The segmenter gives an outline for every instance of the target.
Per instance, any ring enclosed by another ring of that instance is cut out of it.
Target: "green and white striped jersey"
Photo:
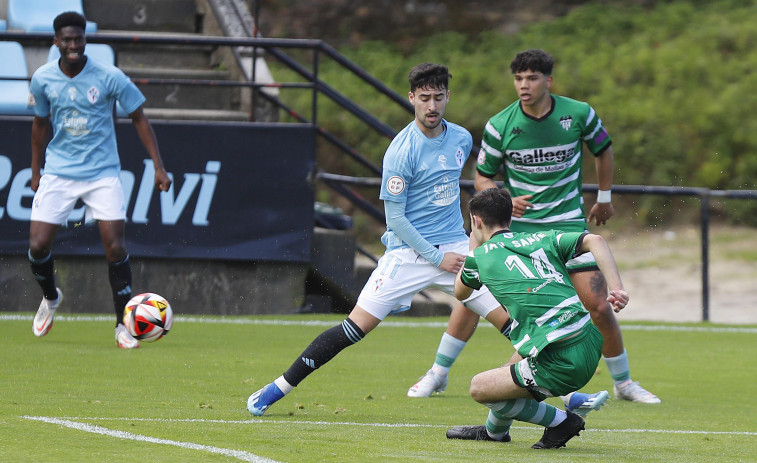
[[[487,121],[482,140],[482,147],[477,160],[477,169],[483,175],[490,178],[495,177],[503,164],[504,168],[504,183],[514,197],[524,195],[534,195],[530,202],[534,205],[520,218],[513,218],[513,230],[520,230],[519,224],[547,224],[545,228],[555,228],[578,231],[586,228],[582,194],[582,142],[586,143],[590,151],[598,157],[612,142],[600,119],[592,107],[587,103],[556,95],[551,95],[553,103],[551,111],[538,120],[524,113],[518,100]]]
[[[550,231],[531,233],[520,233],[503,230],[494,234],[492,238],[468,254],[461,276],[462,283],[471,288],[478,289],[485,285],[496,299],[508,310],[512,321],[510,338],[517,352],[524,357],[535,357],[549,344],[579,332],[591,323],[591,316],[581,303],[569,276],[565,263],[574,256],[585,233]]]

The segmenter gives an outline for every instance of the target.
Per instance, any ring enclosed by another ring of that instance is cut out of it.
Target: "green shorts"
[[[603,338],[598,329],[592,323],[588,325],[575,337],[562,342],[552,343],[535,357],[526,358],[510,366],[511,374],[515,383],[528,390],[536,400],[541,401],[548,397],[562,396],[577,390],[586,385],[595,373],[602,352]]]
[[[549,223],[539,223],[519,222],[513,221],[510,227],[511,231],[533,233],[541,231],[555,229],[570,232],[583,232],[587,230],[585,221]],[[592,253],[585,253],[567,261],[566,266],[569,273],[600,270]]]

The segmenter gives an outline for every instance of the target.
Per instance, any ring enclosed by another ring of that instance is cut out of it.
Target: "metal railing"
[[[613,194],[618,195],[628,194],[639,195],[684,196],[697,198],[700,203],[701,271],[701,287],[702,321],[710,321],[710,287],[709,264],[710,245],[709,240],[711,198],[750,199],[757,200],[757,190],[712,190],[707,188],[663,186],[627,185],[613,185]],[[320,173],[318,179],[353,202],[356,206],[375,219],[381,221],[385,220],[383,212],[348,188],[347,185],[379,188],[381,184],[381,178],[352,177],[348,176]],[[596,193],[599,185],[593,184],[584,184],[583,193]],[[473,180],[460,180],[461,187],[473,191]],[[496,182],[499,186],[503,185],[502,181]]]
[[[234,81],[146,78],[133,79],[136,83],[148,85],[193,85],[249,87],[255,89],[270,88],[288,88],[311,89],[313,93],[310,120],[276,98],[261,92],[257,93],[302,123],[311,124],[318,134],[348,156],[377,175],[381,175],[381,168],[317,123],[318,93],[322,94],[365,123],[372,129],[390,139],[396,135],[396,131],[324,82],[319,78],[318,71],[321,55],[328,57],[372,87],[391,101],[413,114],[412,104],[321,40],[216,37],[192,35],[116,34],[98,34],[87,35],[87,41],[93,43],[124,44],[167,44],[242,47],[250,47],[254,50],[263,49],[271,56],[304,78],[306,82],[261,83],[252,81]],[[709,322],[709,214],[711,198],[757,199],[757,190],[713,190],[702,188],[626,185],[613,185],[613,191],[617,194],[652,195],[697,197],[700,202],[700,218],[702,269],[702,319]],[[385,223],[384,213],[349,186],[376,187],[380,185],[380,178],[355,177],[318,172],[313,177],[335,192],[344,197],[377,222]],[[15,40],[21,42],[39,42],[52,43],[52,33],[30,33],[6,31],[0,33],[0,40]],[[286,54],[282,49],[309,49],[313,51],[311,70]],[[470,180],[461,180],[461,187],[472,193],[474,183]],[[584,192],[597,192],[597,185],[586,184],[583,188]],[[375,260],[374,256],[361,247],[360,252]]]

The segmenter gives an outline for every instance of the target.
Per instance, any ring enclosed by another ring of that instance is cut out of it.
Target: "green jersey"
[[[517,352],[523,357],[535,357],[549,344],[580,332],[591,322],[590,314],[582,305],[569,277],[565,262],[574,257],[585,233],[550,231],[531,233],[514,233],[506,230],[495,233],[492,238],[468,254],[461,276],[462,283],[471,288],[478,289],[485,285],[493,295],[509,312],[512,321],[510,337]]]
[[[513,103],[488,121],[483,134],[482,147],[477,160],[477,169],[484,176],[492,178],[504,167],[504,183],[513,196],[534,195],[530,202],[534,205],[520,218],[513,217],[513,230],[524,231],[535,229],[530,224],[549,224],[546,228],[579,231],[586,227],[582,193],[582,147],[584,142],[596,157],[611,145],[611,140],[597,114],[589,104],[560,96],[552,95],[552,109],[539,120],[527,115],[522,111],[519,100]]]

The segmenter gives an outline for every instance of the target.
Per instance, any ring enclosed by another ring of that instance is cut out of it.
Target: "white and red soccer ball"
[[[150,293],[143,293],[133,297],[127,304],[125,309],[123,322],[129,333],[135,338],[141,341],[149,342],[156,341],[169,332],[172,326],[173,320],[173,313],[170,305],[167,300],[158,294]]]

